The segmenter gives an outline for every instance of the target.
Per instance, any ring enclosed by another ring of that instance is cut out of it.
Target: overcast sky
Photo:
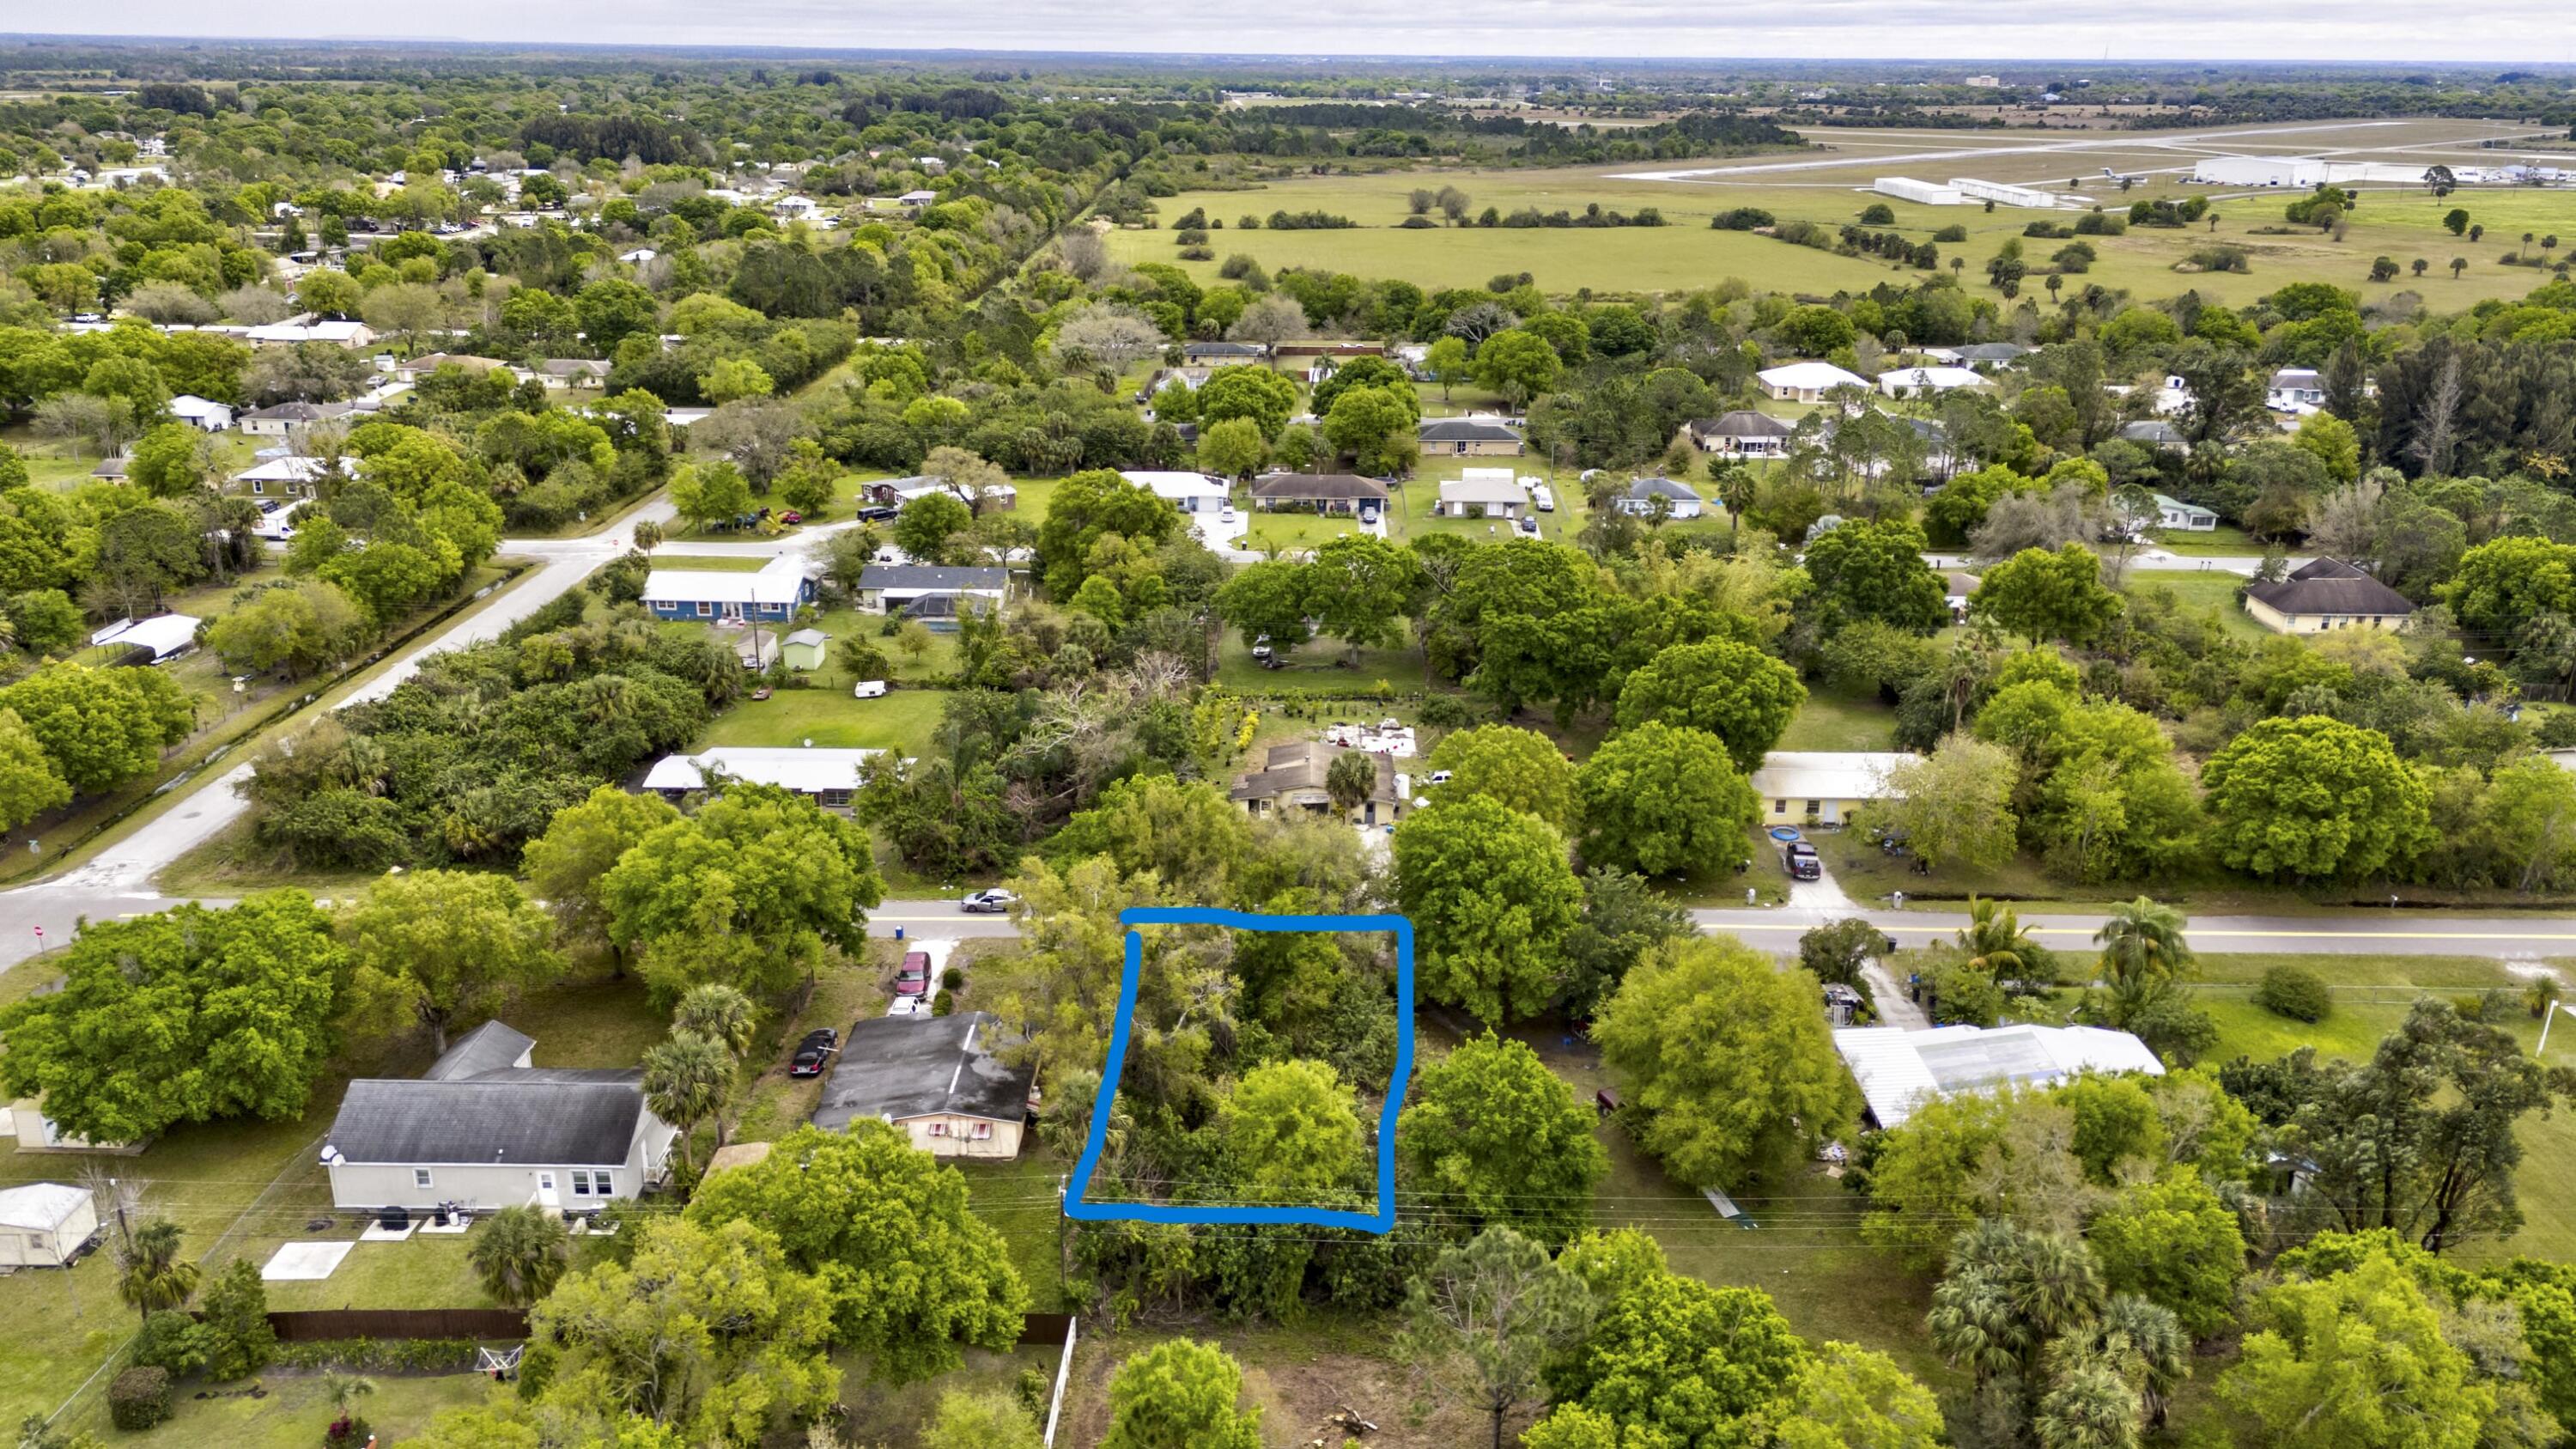
[[[98,34],[888,48],[1132,51],[1297,55],[1935,58],[2343,60],[2393,62],[2455,60],[2524,65],[2576,61],[2576,31],[2561,0],[2460,0],[2433,8],[2355,5],[2351,0],[1868,0],[1531,0],[1302,0],[1155,0],[942,0],[905,4],[852,0],[446,0],[380,7],[341,0],[105,0],[84,6],[29,4],[13,17],[0,8],[0,26]]]

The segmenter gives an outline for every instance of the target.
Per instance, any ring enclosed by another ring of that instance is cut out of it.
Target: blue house
[[[656,569],[649,574],[641,600],[654,615],[666,619],[788,620],[799,606],[814,600],[815,588],[800,558],[783,555],[757,572],[729,572]]]

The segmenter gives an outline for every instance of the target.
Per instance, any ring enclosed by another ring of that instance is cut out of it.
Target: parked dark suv
[[[1798,880],[1820,880],[1822,875],[1821,862],[1813,846],[1803,841],[1789,843],[1782,848],[1783,867],[1791,877]]]

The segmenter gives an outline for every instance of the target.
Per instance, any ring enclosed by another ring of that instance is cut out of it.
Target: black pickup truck
[[[1796,880],[1819,880],[1822,875],[1821,862],[1813,846],[1803,841],[1786,843],[1782,849],[1782,862],[1786,873]]]

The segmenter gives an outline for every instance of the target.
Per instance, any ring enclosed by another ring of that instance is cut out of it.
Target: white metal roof
[[[2163,1064],[2131,1033],[2093,1027],[2016,1024],[1991,1029],[1958,1025],[1911,1031],[1882,1027],[1836,1029],[1835,1042],[1881,1128],[1900,1126],[1923,1102],[1964,1092],[1983,1092],[2007,1085],[2047,1086],[2085,1072],[2163,1074]]]
[[[1188,471],[1133,470],[1122,472],[1121,476],[1129,482],[1146,487],[1159,497],[1175,501],[1188,498],[1225,496],[1229,491],[1224,484],[1202,473]]]
[[[0,1190],[0,1226],[49,1232],[58,1230],[91,1196],[85,1189],[57,1183],[40,1182]]]
[[[92,634],[92,645],[138,646],[150,649],[155,662],[194,646],[195,632],[202,621],[194,616],[172,613],[132,622],[122,622]]]
[[[329,465],[322,459],[297,456],[288,456],[263,462],[235,476],[237,482],[312,482],[327,473]]]
[[[251,327],[245,335],[251,342],[292,343],[320,341],[357,345],[373,338],[374,334],[363,322],[320,320],[300,322],[292,321]]]
[[[1903,752],[1777,751],[1767,753],[1762,764],[1748,776],[1756,795],[1765,798],[1850,799],[1879,799],[1893,796],[1886,786],[1887,776],[1899,765],[1916,757]]]
[[[1989,386],[1988,379],[1969,368],[1952,366],[1923,366],[1910,368],[1900,368],[1881,374],[1879,380],[1882,390],[1899,387],[1941,390],[1963,387]]]
[[[859,788],[861,767],[868,758],[884,752],[877,749],[716,746],[689,755],[671,754],[654,763],[642,786],[651,791],[703,789],[711,772],[735,781],[781,787],[803,794],[818,794],[827,790],[854,791]]]
[[[1527,502],[1528,496],[1508,474],[1500,478],[1465,478],[1440,483],[1438,493],[1442,503],[1488,504],[1521,504]]]
[[[1808,389],[1825,389],[1842,385],[1869,386],[1867,380],[1829,363],[1818,361],[1808,361],[1789,364],[1759,372],[1757,378],[1766,385]]]
[[[649,573],[642,597],[645,603],[678,603],[789,604],[796,603],[804,573],[802,560],[784,554],[756,572],[668,569],[656,569]]]
[[[217,415],[231,416],[233,411],[230,405],[210,400],[190,394],[181,394],[172,398],[168,406],[170,412],[175,418],[192,419]]]

